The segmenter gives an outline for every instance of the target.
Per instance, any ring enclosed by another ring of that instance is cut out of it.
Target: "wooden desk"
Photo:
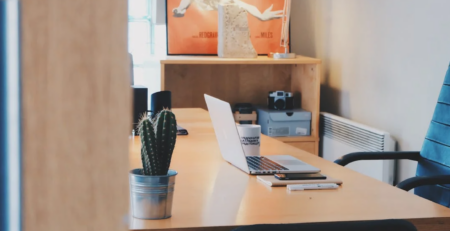
[[[285,187],[273,188],[265,186],[254,177],[248,175],[224,161],[221,156],[208,113],[201,109],[178,109],[174,111],[180,125],[188,129],[190,136],[178,137],[171,167],[179,172],[176,181],[172,218],[164,220],[142,220],[131,218],[130,223],[130,230],[155,230],[159,229],[180,230],[184,228],[191,228],[197,230],[229,230],[236,226],[264,223],[293,223],[393,219],[407,219],[414,223],[419,230],[450,230],[450,209],[424,199],[353,171],[266,136],[262,136],[261,155],[286,154],[294,156],[321,169],[323,173],[342,180],[344,184],[337,190],[307,191],[288,192]],[[131,144],[130,163],[132,168],[141,167],[139,138],[135,138]]]

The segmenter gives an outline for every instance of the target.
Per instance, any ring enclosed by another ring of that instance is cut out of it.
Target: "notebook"
[[[256,177],[259,181],[269,186],[273,187],[280,186],[284,186],[292,184],[308,184],[329,183],[335,183],[339,185],[343,183],[342,181],[331,177],[327,176],[327,179],[306,180],[279,180],[272,175],[260,175]]]

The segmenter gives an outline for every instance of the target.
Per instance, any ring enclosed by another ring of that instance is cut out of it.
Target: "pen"
[[[323,184],[304,184],[288,185],[287,188],[288,190],[293,191],[313,190],[330,189],[337,189],[339,186],[337,184],[331,183],[327,183]]]

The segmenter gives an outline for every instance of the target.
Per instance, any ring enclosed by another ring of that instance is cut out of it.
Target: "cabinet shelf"
[[[160,60],[161,64],[320,64],[321,60],[313,58],[301,56],[298,56],[294,59],[276,59],[270,58],[266,56],[259,56],[253,59],[247,58],[220,58],[216,56],[168,56]]]

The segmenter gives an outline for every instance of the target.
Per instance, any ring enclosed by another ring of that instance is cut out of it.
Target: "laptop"
[[[246,156],[242,147],[234,118],[232,114],[231,108],[229,103],[205,94],[205,99],[211,118],[222,156],[226,161],[245,172],[252,175],[257,175],[281,173],[316,173],[320,171],[320,169],[314,167],[292,156],[286,155],[262,156]]]

